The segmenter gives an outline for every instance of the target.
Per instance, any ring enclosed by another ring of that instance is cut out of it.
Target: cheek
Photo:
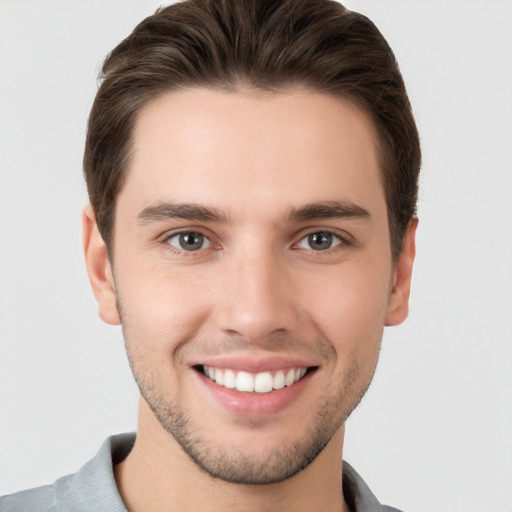
[[[175,350],[178,344],[194,336],[208,314],[209,304],[208,291],[203,285],[205,281],[199,276],[190,272],[171,272],[167,269],[152,268],[145,271],[139,268],[138,272],[126,279],[119,276],[118,298],[120,302],[123,324],[126,334],[142,338],[146,347]]]
[[[338,352],[338,356],[355,351],[368,352],[378,351],[383,331],[389,296],[389,272],[381,268],[373,269],[368,266],[358,268],[354,266],[334,270],[316,278],[313,286],[306,282],[302,283],[304,303],[304,310],[309,312],[310,317],[316,327]]]

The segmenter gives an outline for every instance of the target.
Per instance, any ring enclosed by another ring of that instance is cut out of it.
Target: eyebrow
[[[137,219],[140,224],[146,224],[152,222],[157,222],[172,219],[180,219],[204,222],[206,221],[224,223],[228,223],[229,220],[226,215],[215,208],[207,206],[203,206],[192,203],[181,203],[163,202],[147,207],[138,214]]]
[[[298,222],[317,219],[342,219],[371,220],[371,215],[368,210],[355,203],[342,201],[324,201],[307,204],[303,206],[291,209],[288,214],[288,218],[294,222]]]
[[[146,208],[139,213],[137,217],[138,222],[142,225],[153,222],[159,222],[174,219],[188,220],[202,222],[230,223],[229,217],[215,207],[199,205],[194,203],[183,203],[161,202]],[[360,219],[364,220],[371,219],[370,212],[355,203],[342,201],[322,201],[312,203],[299,207],[292,207],[286,215],[286,219],[292,222],[301,222],[318,219]]]

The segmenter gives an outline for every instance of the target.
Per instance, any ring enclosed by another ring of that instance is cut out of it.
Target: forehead
[[[257,205],[291,207],[318,200],[349,200],[371,204],[384,202],[377,156],[377,137],[373,124],[366,114],[348,101],[303,89],[276,93],[258,94],[252,92],[232,93],[202,89],[188,89],[162,95],[148,103],[139,113],[134,129],[132,159],[125,186],[119,197],[136,195],[141,208],[156,201],[179,200],[212,204],[227,209],[249,210]]]

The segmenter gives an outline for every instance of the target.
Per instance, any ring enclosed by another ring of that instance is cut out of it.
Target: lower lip
[[[266,393],[257,393],[241,392],[221,386],[205,376],[199,373],[197,373],[202,383],[212,395],[217,402],[233,413],[244,416],[266,416],[278,413],[292,404],[304,391],[315,371],[308,373],[301,379],[292,385]]]

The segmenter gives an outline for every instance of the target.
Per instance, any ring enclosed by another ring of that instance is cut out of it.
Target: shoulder
[[[49,485],[26,490],[0,497],[0,510],[3,512],[48,512],[55,511],[55,497],[53,487],[54,486]]]
[[[13,494],[0,497],[0,512],[54,512],[58,511],[95,512],[106,510],[114,512],[127,512],[116,486],[113,468],[114,464],[121,461],[132,448],[135,438],[134,434],[125,434],[110,437],[103,444],[96,456],[88,462],[76,473],[59,478],[54,484],[21,491]]]
[[[403,512],[398,509],[386,505],[382,505],[359,474],[355,471],[353,467],[345,461],[343,461],[343,493],[346,501],[350,508],[354,512]]]

